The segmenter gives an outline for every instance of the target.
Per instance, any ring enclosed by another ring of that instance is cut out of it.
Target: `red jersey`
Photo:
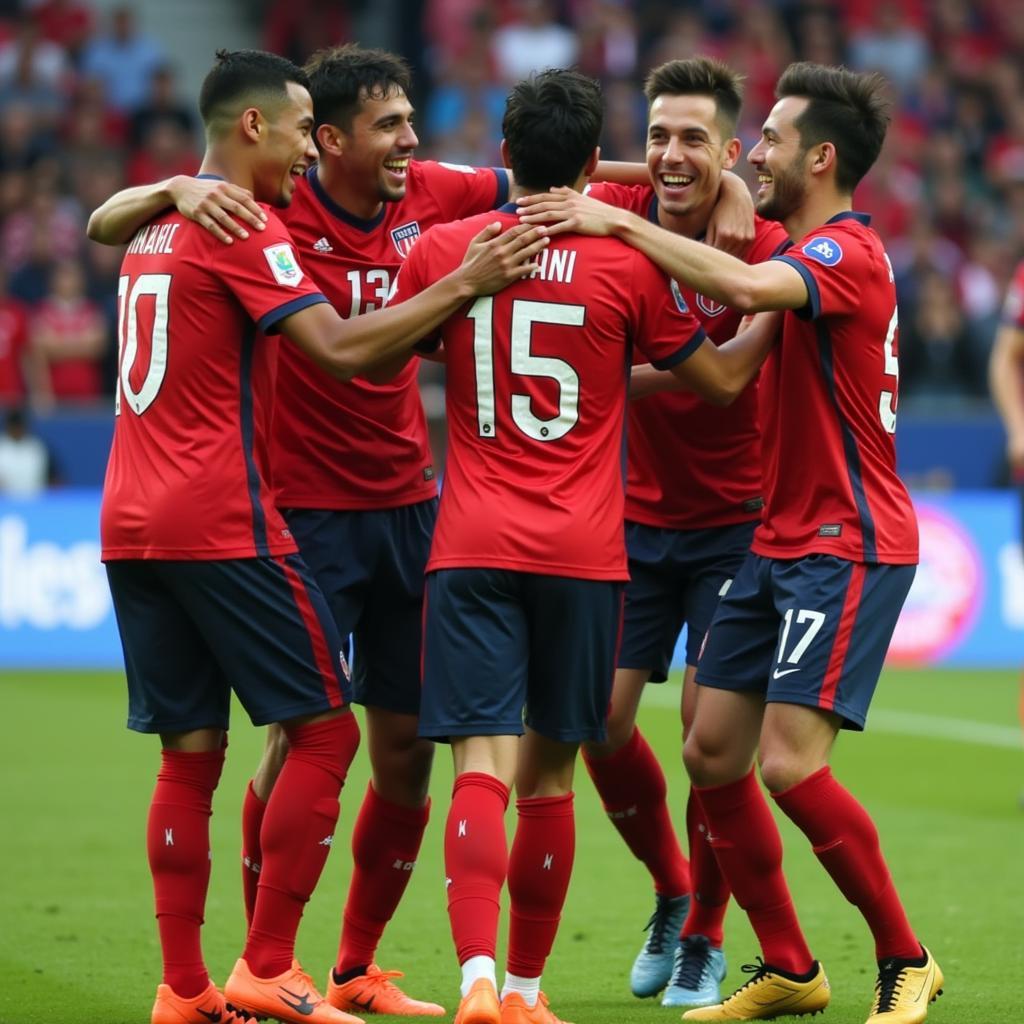
[[[759,519],[762,506],[761,453],[756,379],[728,408],[714,407],[692,392],[662,392],[630,402],[628,414],[628,472],[625,519],[646,525],[674,529],[705,529]],[[735,336],[742,315],[679,284],[683,297],[713,342],[719,345]],[[658,222],[658,201],[652,186],[626,186],[595,182],[588,190],[593,197]],[[756,217],[754,240],[745,258],[749,264],[760,263],[776,253],[789,241],[782,225]]]
[[[776,257],[798,270],[808,288],[809,302],[802,310],[785,312],[782,338],[762,368],[760,390],[766,507],[751,550],[769,557],[791,559],[814,553],[832,554],[855,562],[910,564],[918,561],[918,531],[913,506],[895,468],[894,436],[898,395],[898,321],[892,269],[881,242],[864,213],[840,213]]]
[[[25,383],[23,378],[22,363],[28,344],[28,318],[26,308],[17,300],[7,297],[0,297],[0,401],[15,404],[23,400],[25,395]]]
[[[118,291],[120,350],[115,432],[104,488],[101,529],[104,559],[230,559],[293,553],[297,547],[274,505],[267,481],[267,447],[278,341],[257,331],[272,331],[282,318],[326,299],[300,266],[289,233],[272,210],[264,231],[228,247],[175,212],[156,218],[137,233],[124,258]]]
[[[418,363],[413,359],[392,382],[379,386],[358,378],[344,383],[326,374],[293,345],[284,345],[281,352],[271,456],[273,482],[279,508],[372,509],[396,507],[433,498],[436,490],[426,419],[417,387]],[[413,161],[409,164],[407,195],[398,202],[385,203],[378,217],[367,221],[354,217],[331,200],[318,181],[315,167],[300,184],[284,217],[307,266],[342,317],[356,316],[383,307],[396,274],[418,237],[431,226],[494,208],[507,198],[508,178],[506,172]]]
[[[427,570],[462,567],[488,567],[597,580],[628,579],[623,524],[623,435],[631,342],[641,347],[647,361],[667,370],[701,345],[705,334],[670,281],[642,254],[615,239],[560,235],[540,256],[540,268],[529,278],[462,308],[441,327],[447,370],[448,460],[437,525]],[[402,301],[458,266],[470,238],[488,222],[483,216],[432,229],[416,246],[398,278],[394,302]],[[507,227],[518,223],[517,212],[506,207],[499,215]]]
[[[1002,323],[1014,327],[1020,330],[1024,330],[1024,260],[1017,267],[1006,294],[1002,314]]]

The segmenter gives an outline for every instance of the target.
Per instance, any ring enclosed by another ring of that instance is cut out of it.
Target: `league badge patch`
[[[672,295],[679,311],[683,313],[689,312],[689,308],[678,284],[673,278],[670,282]]]
[[[280,243],[264,248],[263,252],[275,279],[279,284],[293,287],[297,287],[303,279],[304,274],[298,264],[290,245],[286,243]]]
[[[421,234],[418,222],[414,221],[399,226],[391,231],[391,238],[399,255],[404,259],[408,256],[411,249]]]
[[[801,249],[804,254],[825,266],[830,267],[837,265],[843,257],[843,250],[835,240],[822,236],[818,236],[808,241]]]

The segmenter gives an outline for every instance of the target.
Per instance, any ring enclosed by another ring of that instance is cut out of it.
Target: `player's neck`
[[[852,195],[845,195],[829,190],[819,194],[809,193],[807,198],[798,211],[783,221],[783,225],[791,240],[797,241],[815,229],[826,223],[838,214],[852,210]]]
[[[537,188],[512,184],[509,190],[509,196],[508,201],[513,202],[520,197],[538,194],[546,190],[542,188]],[[588,182],[588,178],[582,174],[575,182],[569,186],[578,192],[582,192]]]
[[[372,220],[379,215],[384,203],[376,194],[367,194],[358,190],[352,186],[351,177],[346,174],[343,168],[330,159],[320,161],[316,172],[319,183],[331,200],[352,216],[365,221]]]
[[[253,177],[251,169],[244,160],[232,159],[232,154],[227,149],[217,146],[212,146],[206,151],[198,174],[218,177],[253,192]]]
[[[705,234],[716,200],[713,196],[706,203],[684,214],[673,214],[667,211],[659,204],[657,210],[657,217],[659,225],[670,232],[692,239],[702,239]]]

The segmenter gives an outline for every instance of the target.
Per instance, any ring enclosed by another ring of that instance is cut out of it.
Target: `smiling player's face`
[[[807,192],[806,150],[804,150],[796,120],[806,108],[808,101],[800,97],[785,97],[774,106],[763,126],[761,139],[747,157],[757,173],[758,186],[755,199],[757,212],[767,219],[782,222],[794,214],[804,203]]]
[[[722,170],[733,166],[739,151],[739,140],[723,137],[714,99],[710,96],[661,94],[650,106],[647,148],[647,167],[661,208],[672,216],[684,216],[704,206],[711,207],[717,198]]]
[[[349,184],[364,194],[367,200],[393,202],[401,200],[405,194],[409,162],[419,141],[412,124],[413,108],[406,95],[400,88],[394,87],[386,96],[379,98],[365,97],[347,132],[342,130],[342,159]]]
[[[261,141],[261,151],[254,177],[254,193],[257,199],[279,208],[289,206],[294,193],[297,180],[318,158],[313,136],[313,109],[310,94],[304,87],[295,83],[287,83],[287,100],[266,119],[266,135]]]

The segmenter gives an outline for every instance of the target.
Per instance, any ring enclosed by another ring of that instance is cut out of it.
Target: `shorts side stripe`
[[[325,693],[332,708],[341,707],[345,702],[340,688],[331,653],[329,649],[322,625],[311,601],[304,582],[292,566],[283,558],[274,558],[275,562],[280,565],[290,586],[296,604],[309,636],[315,660],[323,681]]]
[[[850,580],[848,584],[842,612],[819,697],[818,706],[826,710],[833,710],[837,691],[848,651],[853,630],[860,604],[867,567],[864,563],[852,563]]]

